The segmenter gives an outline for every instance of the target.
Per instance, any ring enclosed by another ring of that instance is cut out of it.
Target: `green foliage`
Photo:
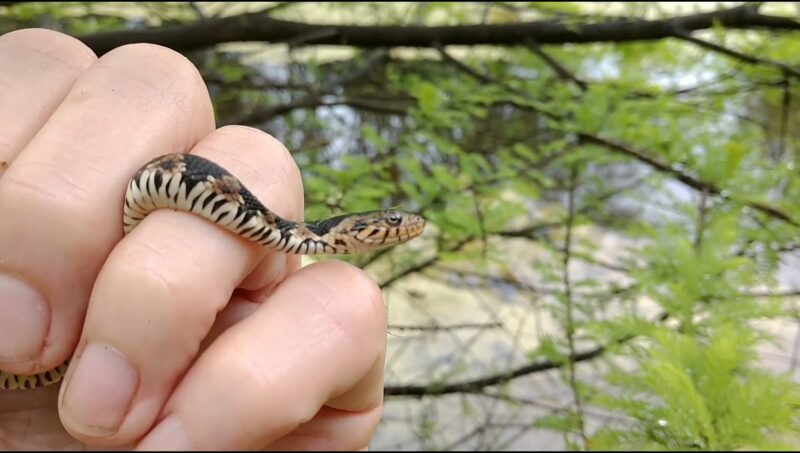
[[[795,417],[800,398],[800,387],[787,376],[770,374],[754,366],[756,336],[731,324],[722,324],[710,330],[708,336],[695,336],[660,328],[652,330],[646,345],[633,352],[638,367],[634,372],[620,370],[609,373],[609,380],[620,392],[615,396],[603,394],[595,397],[592,403],[620,411],[632,417],[637,423],[620,427],[605,427],[591,438],[591,448],[603,450],[681,450],[782,449],[791,450],[795,447],[786,439],[798,432]]]

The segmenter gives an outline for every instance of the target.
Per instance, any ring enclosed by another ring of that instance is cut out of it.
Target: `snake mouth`
[[[416,215],[409,215],[408,219],[401,226],[396,229],[397,231],[390,235],[387,235],[387,242],[403,242],[411,239],[419,235],[423,232],[426,225],[426,221],[422,216]]]
[[[416,215],[412,215],[409,220],[407,229],[410,234],[412,238],[417,236],[423,232],[426,225],[426,220],[422,216]]]
[[[402,225],[390,228],[376,228],[360,241],[368,246],[379,247],[398,244],[408,241],[418,236],[423,232],[426,225],[426,221],[423,217],[416,215],[410,215],[405,220]]]

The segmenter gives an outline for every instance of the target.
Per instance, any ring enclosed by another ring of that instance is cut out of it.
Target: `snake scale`
[[[203,157],[190,154],[174,153],[155,158],[140,168],[128,183],[123,207],[123,233],[128,234],[152,211],[163,208],[189,212],[212,222],[239,236],[256,243],[269,250],[301,255],[322,255],[360,253],[402,243],[420,235],[425,227],[425,220],[420,216],[397,210],[379,210],[344,214],[313,222],[295,222],[284,219],[267,208],[234,176],[221,166]],[[66,373],[69,363],[69,359],[55,368],[32,375],[21,375],[0,371],[0,389],[13,390],[41,387],[59,382]]]

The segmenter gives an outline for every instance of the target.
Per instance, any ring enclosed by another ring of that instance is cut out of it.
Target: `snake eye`
[[[395,213],[388,215],[386,218],[387,223],[392,226],[399,226],[402,220],[402,216],[400,214]]]

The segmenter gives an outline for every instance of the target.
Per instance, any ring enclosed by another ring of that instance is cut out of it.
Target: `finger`
[[[250,316],[228,329],[205,351],[175,390],[162,415],[160,422],[138,446],[140,450],[161,449],[257,449],[283,438],[287,444],[298,440],[289,434],[302,425],[308,432],[327,433],[340,443],[337,448],[359,448],[364,446],[378,422],[382,397],[383,362],[385,347],[385,313],[380,291],[368,275],[353,266],[337,261],[326,261],[305,267],[287,278]]]
[[[36,373],[55,367],[68,357],[76,344],[91,289],[98,271],[113,246],[122,235],[122,208],[125,188],[130,177],[141,163],[161,153],[187,149],[213,128],[213,116],[207,91],[197,71],[186,58],[168,49],[150,45],[129,45],[109,52],[86,70],[74,83],[67,96],[36,135],[19,154],[0,180],[0,314],[15,323],[14,329],[0,332],[1,353],[0,368],[15,373]]]
[[[311,421],[301,424],[289,434],[268,445],[264,450],[279,451],[353,451],[366,449],[380,421],[382,414],[382,404],[373,408],[359,411],[347,411],[334,409],[328,406],[323,407],[314,417]]]
[[[283,253],[268,253],[260,247],[194,214],[164,209],[151,213],[113,250],[98,277],[91,299],[81,340],[62,389],[61,416],[66,428],[75,437],[95,445],[124,445],[141,437],[152,424],[177,381],[191,364],[204,337],[208,334],[216,315],[229,301],[233,291],[265,257],[266,272],[255,272],[262,277],[280,281],[292,269]],[[303,211],[302,184],[299,171],[284,146],[268,135],[251,128],[230,126],[213,132],[197,144],[190,152],[213,160],[241,179],[242,183],[277,214],[291,220],[301,220]]]
[[[32,29],[10,32],[0,37],[0,87],[0,125],[0,176],[64,98],[77,77],[94,61],[95,57],[87,47],[77,40],[62,34],[46,30]],[[16,361],[20,357],[32,357],[41,346],[42,337],[36,335],[45,329],[46,317],[28,313],[23,307],[17,306],[21,299],[27,297],[37,298],[25,289],[19,287],[2,275],[6,256],[0,254],[0,287],[6,286],[5,295],[0,288],[0,362]],[[10,218],[1,210],[5,214],[0,217],[0,224]],[[38,304],[35,299],[30,305]]]
[[[5,162],[6,166],[0,166],[0,175],[35,134],[65,97],[74,82],[96,59],[92,51],[77,39],[53,31],[42,29],[23,29],[0,36],[0,87],[0,122],[3,126],[0,135],[0,162]]]

